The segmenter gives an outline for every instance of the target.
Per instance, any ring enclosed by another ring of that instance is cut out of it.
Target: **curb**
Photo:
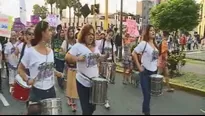
[[[196,58],[186,57],[186,59],[199,61],[205,61],[204,59],[200,59]]]
[[[205,90],[198,89],[191,87],[178,84],[173,82],[169,82],[170,86],[174,88],[175,89],[186,91],[186,92],[198,95],[204,97],[205,97]],[[119,73],[123,73],[123,71],[119,69],[117,69],[115,70]],[[164,82],[165,84],[165,81]]]

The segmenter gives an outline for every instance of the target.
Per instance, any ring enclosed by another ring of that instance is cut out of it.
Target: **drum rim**
[[[16,80],[15,82],[19,84],[17,85],[19,85],[24,88],[30,89],[31,87],[30,85],[30,88],[27,84],[28,87],[24,87],[21,83]]]
[[[51,99],[55,99],[56,100],[57,99],[61,101],[61,98],[48,98],[46,99],[40,100],[40,102],[42,102],[47,101]]]

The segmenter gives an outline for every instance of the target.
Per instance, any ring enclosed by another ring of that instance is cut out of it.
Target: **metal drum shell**
[[[42,115],[62,115],[62,103],[60,98],[48,98],[50,99],[45,99],[40,101],[41,103]]]
[[[100,67],[100,74],[104,77],[106,77],[107,71],[107,62],[101,62]]]
[[[106,79],[100,78],[94,78],[92,81],[92,87],[90,91],[90,103],[98,105],[102,105],[105,104],[106,99],[107,97],[107,93],[108,83]]]
[[[106,79],[109,81],[113,81],[114,83],[115,79],[116,69],[116,64],[111,62],[107,62],[107,64],[106,68],[107,66],[106,71],[107,69],[106,74]]]
[[[163,76],[158,74],[154,74],[150,76],[151,80],[151,95],[154,96],[158,96],[162,95],[163,85]]]

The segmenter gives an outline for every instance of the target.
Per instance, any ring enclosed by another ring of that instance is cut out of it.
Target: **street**
[[[117,75],[116,80],[116,84],[114,85],[110,85],[109,87],[109,91],[108,91],[111,107],[110,111],[106,110],[103,106],[98,106],[96,112],[93,114],[98,115],[137,115],[135,114],[141,115],[141,107],[142,97],[140,88],[135,88],[134,86],[130,85],[122,85],[122,75],[118,74]],[[193,95],[185,92],[179,91],[175,91],[174,93],[170,93],[164,92],[163,96],[157,97],[152,97],[151,110],[151,114],[162,115],[162,114],[173,115],[178,115],[176,114],[185,115],[189,115],[193,114],[198,115],[202,115],[203,113],[199,110],[205,108],[205,99],[199,96]],[[3,92],[4,97],[5,97],[9,104],[9,106],[5,107],[1,101],[0,110],[0,114],[3,115],[18,115],[23,114],[26,112],[26,108],[25,103],[21,103],[13,99],[12,97],[9,93],[8,86],[6,83],[6,79],[4,79]],[[71,111],[71,108],[68,107],[66,103],[66,99],[64,93],[56,87],[57,95],[57,96],[61,98],[63,103],[63,113],[64,115],[73,114]],[[81,114],[80,108],[79,106],[79,110],[75,113],[77,115]],[[3,99],[0,96],[1,100]]]

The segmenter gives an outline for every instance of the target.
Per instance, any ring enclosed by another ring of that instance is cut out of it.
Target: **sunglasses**
[[[34,33],[30,32],[26,33],[30,36],[34,36]]]

